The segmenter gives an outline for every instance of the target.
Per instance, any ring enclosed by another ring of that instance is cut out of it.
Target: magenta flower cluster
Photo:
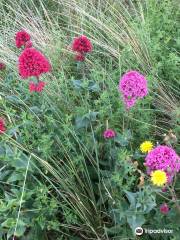
[[[169,184],[172,180],[175,174],[180,171],[180,158],[172,148],[164,145],[159,145],[148,153],[145,159],[145,165],[147,168],[148,174],[151,174],[152,171],[157,170],[162,170],[166,172],[168,179]]]
[[[163,203],[160,207],[160,212],[163,214],[167,214],[169,212],[169,208],[167,204],[165,203]]]
[[[128,109],[134,106],[137,100],[144,97],[148,94],[147,81],[145,77],[143,75],[136,71],[130,71],[126,73],[125,73],[120,80],[119,85],[119,90],[122,94],[123,96],[123,100],[126,107]]]
[[[111,129],[106,129],[108,130],[105,130],[103,134],[104,138],[109,139],[110,138],[114,138],[116,135],[115,131]]]

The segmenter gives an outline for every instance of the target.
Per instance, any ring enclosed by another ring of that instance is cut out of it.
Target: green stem
[[[173,200],[175,204],[177,209],[178,209],[178,210],[180,214],[180,206],[178,202],[178,199],[175,192],[174,187],[170,188],[169,186],[168,188],[171,194]]]

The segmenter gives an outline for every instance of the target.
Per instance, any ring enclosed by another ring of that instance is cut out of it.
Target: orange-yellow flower
[[[140,149],[142,153],[146,153],[150,152],[153,148],[153,143],[150,141],[145,141],[140,145]]]
[[[167,176],[165,172],[161,170],[156,170],[152,172],[151,175],[151,180],[153,184],[153,185],[162,186],[166,183],[167,183]]]

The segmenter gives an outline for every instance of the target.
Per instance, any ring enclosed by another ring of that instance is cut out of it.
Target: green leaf
[[[99,92],[100,91],[100,87],[99,86],[97,83],[91,81],[88,86],[88,90],[94,92]]]
[[[143,213],[149,213],[153,208],[154,210],[154,208],[156,205],[155,197],[154,196],[150,196],[146,199],[145,200],[144,204],[143,208],[144,207],[143,211],[145,212]]]
[[[72,80],[73,85],[75,89],[79,89],[78,90],[83,88],[83,84],[81,80]]]
[[[130,204],[130,207],[134,209],[135,209],[136,205],[136,201],[137,193],[133,193],[128,191],[123,191],[126,193],[126,197],[127,197]]]
[[[14,77],[12,73],[8,73],[5,80],[6,84],[9,83],[7,84],[11,84],[11,83],[14,79]]]
[[[7,160],[7,161],[9,164],[9,165],[13,167],[17,170],[25,170],[27,167],[28,162],[29,158],[30,157],[25,154],[20,152],[19,151],[17,155],[13,157],[9,157]],[[34,169],[32,164],[31,163],[30,161],[29,167],[29,171],[33,171]]]
[[[10,162],[11,166],[15,167],[17,169],[26,169],[27,167],[28,157],[24,154],[22,152],[22,154],[14,158],[12,162],[12,160],[7,160]]]
[[[5,180],[5,178],[12,172],[9,170],[5,171],[1,171],[3,172],[0,171],[0,178],[1,181]]]
[[[114,140],[116,140],[114,141],[120,144],[120,145],[124,147],[128,145],[128,141],[121,135],[118,133]]]
[[[128,217],[127,215],[127,221],[133,232],[134,233],[135,233],[135,229],[138,227],[140,227],[144,224],[146,220],[145,221],[144,215],[140,214],[136,214],[131,212],[131,215],[130,213]]]
[[[75,120],[75,124],[77,129],[86,128],[87,128],[89,124],[89,120],[83,117],[77,117]]]
[[[9,228],[13,226],[15,226],[15,222],[16,224],[15,219],[11,218],[6,219],[2,224],[1,222],[1,226],[5,228]]]
[[[23,221],[19,219],[18,224],[16,229],[16,233],[15,231],[16,221],[17,220],[10,218],[8,219],[4,222],[2,226],[10,229],[8,230],[7,235],[8,239],[13,235],[17,236],[18,237],[19,237],[23,236],[26,230],[26,225]]]
[[[7,134],[10,136],[11,135],[12,136],[16,134],[17,134],[17,133],[19,130],[19,125],[17,125],[17,126],[8,130]]]
[[[43,112],[40,108],[36,106],[33,106],[29,108],[31,111],[37,114],[38,114]]]
[[[91,81],[86,84],[86,82],[84,82],[81,80],[73,80],[72,82],[75,89],[80,90],[87,90],[93,92],[99,92],[100,90],[100,88],[98,84],[92,81]]]
[[[19,104],[17,105],[22,104],[23,104],[22,100],[17,96],[15,95],[12,95],[4,97],[11,102],[15,104]]]
[[[0,156],[3,155],[7,154],[6,153],[6,149],[5,146],[0,146]]]
[[[24,179],[24,177],[22,173],[15,172],[17,173],[13,173],[8,179],[7,182],[9,183],[22,180]]]
[[[130,129],[126,130],[123,134],[117,133],[116,137],[114,139],[116,143],[118,143],[123,147],[129,146],[128,145],[129,143],[132,138],[132,135],[130,130],[128,130]]]
[[[96,118],[99,113],[97,112],[90,112],[81,117],[80,116],[76,117],[75,121],[75,125],[77,129],[83,128],[87,128],[90,124],[92,122],[96,121]]]
[[[107,235],[113,236],[118,234],[121,233],[123,228],[122,225],[117,225],[110,228],[106,228],[105,226],[105,231],[109,234]]]
[[[6,156],[11,157],[15,156],[14,155],[14,153],[12,149],[9,145],[5,145],[6,152]]]
[[[110,211],[110,215],[112,216],[112,220],[113,219],[115,224],[122,225],[126,223],[126,211],[125,213],[124,209],[113,209]]]
[[[18,224],[16,231],[15,236],[19,237],[23,236],[24,232],[25,234],[26,228],[26,224],[20,220],[19,219]]]

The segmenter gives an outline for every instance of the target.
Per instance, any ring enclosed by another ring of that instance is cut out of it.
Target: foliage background
[[[12,239],[14,234],[21,240],[44,239],[70,240],[89,239],[136,239],[134,232],[135,227],[142,225],[146,228],[162,228],[166,227],[174,230],[173,236],[163,235],[163,239],[169,239],[178,240],[180,231],[179,216],[171,198],[169,202],[171,210],[168,216],[164,216],[159,213],[159,206],[169,194],[153,188],[145,175],[145,183],[143,187],[138,187],[140,177],[145,171],[143,164],[144,156],[139,153],[139,144],[147,139],[157,142],[163,143],[163,137],[171,128],[177,137],[180,131],[179,124],[179,50],[180,46],[179,33],[179,2],[174,0],[158,1],[154,0],[144,1],[89,0],[85,2],[81,0],[48,1],[43,0],[13,1],[0,1],[0,59],[7,64],[6,70],[0,73],[1,116],[6,120],[7,130],[5,135],[1,136],[0,153],[0,239]],[[14,39],[15,33],[22,28],[26,29],[32,36],[34,46],[43,52],[51,62],[54,71],[41,77],[49,84],[41,95],[30,94],[28,90],[28,81],[21,80],[17,71],[17,61],[20,51],[15,48]],[[120,76],[129,69],[136,69],[143,73],[148,78],[149,95],[127,114],[125,110],[117,89]],[[93,53],[88,56],[85,63],[75,63],[73,54],[69,49],[72,39],[78,34],[86,34],[91,40],[94,47]],[[108,121],[109,126],[117,131],[118,135],[116,139],[108,142],[103,139],[102,134]],[[144,239],[162,239],[162,235],[145,235]],[[175,189],[179,197],[179,180],[177,176]],[[171,142],[172,146],[179,152],[178,143]]]

